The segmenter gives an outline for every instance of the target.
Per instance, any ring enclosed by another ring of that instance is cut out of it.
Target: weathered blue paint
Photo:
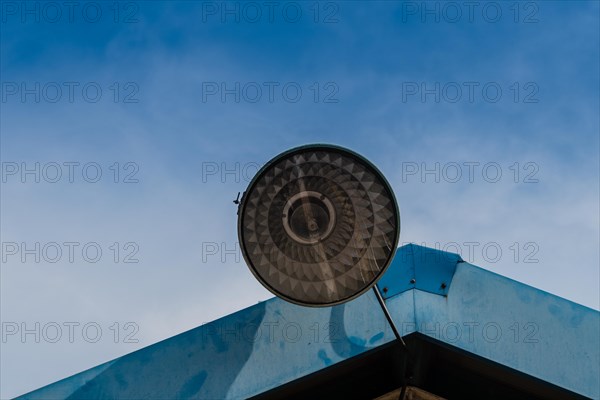
[[[415,288],[424,291],[445,296],[448,292],[457,264],[463,261],[459,255],[413,244],[409,244],[399,248],[393,261],[385,275],[378,281],[378,286],[382,292],[384,299],[390,298],[401,293]]]
[[[447,297],[440,297],[424,291],[414,290],[415,313],[413,330],[417,332],[548,382],[594,399],[600,398],[600,313],[594,310],[490,272],[467,263],[459,263]]]
[[[108,363],[22,396],[23,399],[89,399],[112,398],[147,399],[186,398],[215,399],[244,399],[357,355],[393,340],[393,334],[371,291],[349,303],[327,308],[308,308],[292,304],[276,298],[259,304],[122,357]]]
[[[340,362],[392,341],[394,337],[373,293],[369,292],[348,303],[330,308],[307,308],[291,304],[279,299],[272,299],[109,362],[22,396],[21,399],[183,398],[239,399],[250,397]],[[463,262],[459,256],[413,245],[400,248],[393,263],[379,285],[387,288],[386,304],[401,335],[418,333],[594,399],[599,399],[598,377],[600,373],[600,313]]]
[[[416,332],[567,389],[597,400],[600,395],[599,379],[600,375],[600,314],[596,311],[493,273],[467,263],[458,263],[448,295],[444,297],[420,290],[406,292],[385,301],[401,336]]]

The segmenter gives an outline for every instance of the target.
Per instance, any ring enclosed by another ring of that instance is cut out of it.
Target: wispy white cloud
[[[341,4],[340,23],[325,26],[200,24],[195,5],[154,5],[140,14],[140,22],[123,28],[44,26],[40,33],[62,28],[71,38],[28,60],[15,56],[27,42],[18,38],[19,28],[11,27],[13,36],[2,35],[3,81],[97,81],[106,92],[98,104],[83,101],[35,104],[14,102],[2,103],[2,162],[99,162],[104,174],[101,182],[20,183],[13,177],[2,185],[2,242],[99,242],[105,254],[100,262],[22,263],[17,255],[2,264],[2,322],[97,322],[104,330],[105,338],[94,345],[83,340],[35,343],[30,335],[24,344],[15,336],[2,345],[2,397],[14,396],[271,297],[253,278],[240,256],[227,255],[223,263],[219,254],[202,259],[202,242],[212,242],[232,248],[237,241],[234,196],[248,184],[240,169],[249,163],[263,163],[288,147],[310,142],[334,142],[360,151],[383,170],[396,191],[402,214],[402,242],[446,245],[478,241],[474,264],[598,309],[598,131],[597,22],[581,10],[566,19],[552,5],[541,6],[540,22],[534,26],[402,23],[396,7],[382,20],[376,15],[390,5]],[[470,80],[497,81],[509,93],[511,83],[533,81],[540,87],[538,104],[516,104],[508,99],[493,103],[403,101],[403,82],[462,82]],[[203,82],[248,82],[298,82],[307,96],[297,103],[282,101],[240,102],[202,101]],[[431,168],[457,162],[467,172],[464,162],[499,163],[504,176],[499,183],[488,183],[478,170],[473,184],[464,176],[459,183],[422,181],[419,174],[402,177],[403,165],[410,163]],[[139,103],[112,102],[110,84],[132,82],[139,86]],[[137,323],[139,343],[113,343],[111,325],[131,321]],[[113,183],[111,165],[133,162],[139,167],[136,184]],[[339,87],[338,103],[313,102],[310,86],[316,81],[321,89],[330,81]],[[136,242],[138,263],[115,263],[110,245]],[[537,164],[539,183],[514,183],[510,165]],[[202,164],[208,162],[238,170],[239,175],[202,177]],[[504,253],[498,262],[488,262],[480,251],[486,243],[499,243]],[[536,243],[538,263],[523,263],[528,242]],[[517,263],[510,246],[517,242],[520,249]],[[92,35],[94,45],[86,44],[86,35]]]

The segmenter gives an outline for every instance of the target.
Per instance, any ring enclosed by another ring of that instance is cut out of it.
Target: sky
[[[261,165],[288,148],[310,143],[331,143],[350,148],[372,161],[386,175],[398,199],[402,223],[400,244],[415,243],[458,253],[475,265],[595,309],[600,309],[599,203],[600,127],[599,2],[593,1],[397,2],[390,1],[296,2],[125,1],[121,2],[0,2],[0,148],[1,320],[0,399],[13,397],[273,297],[253,278],[239,251],[235,200]]]

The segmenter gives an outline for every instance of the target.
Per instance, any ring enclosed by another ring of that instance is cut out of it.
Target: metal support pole
[[[395,336],[401,343],[406,350],[407,348],[406,344],[403,340],[397,329],[393,320],[386,305],[381,293],[377,285],[374,285],[373,288],[378,301],[388,322],[390,325],[393,332]]]

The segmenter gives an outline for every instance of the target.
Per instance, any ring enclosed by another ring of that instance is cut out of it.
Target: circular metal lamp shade
[[[391,187],[376,167],[359,155],[347,149],[329,145],[310,145],[296,148],[278,155],[263,167],[252,180],[243,196],[238,213],[238,233],[243,254],[251,271],[264,286],[276,295],[294,303],[309,306],[330,306],[353,299],[372,287],[390,264],[397,246],[400,230],[399,212]]]

